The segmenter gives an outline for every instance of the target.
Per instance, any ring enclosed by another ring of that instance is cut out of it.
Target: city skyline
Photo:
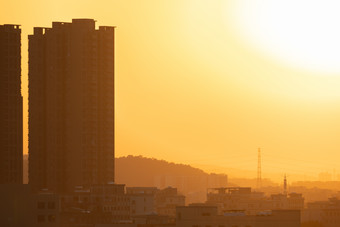
[[[0,14],[0,194],[0,225],[8,227],[81,227],[123,227],[153,226],[158,227],[282,227],[340,227],[340,139],[340,31],[335,29],[340,18],[340,3],[330,0],[319,1],[225,0],[212,1],[198,0],[105,0],[77,2],[73,0],[45,1],[34,0],[30,1],[13,0],[4,3],[4,13]]]
[[[35,26],[48,27],[52,21],[69,21],[73,18],[96,18],[100,24],[114,24],[120,32],[116,39],[117,49],[117,103],[116,156],[139,155],[199,166],[206,169],[213,169],[205,166],[226,166],[237,169],[256,170],[257,147],[261,147],[263,151],[262,171],[265,178],[267,173],[272,172],[305,175],[316,175],[320,172],[340,172],[337,168],[338,150],[340,146],[337,137],[340,130],[339,113],[339,95],[337,88],[340,83],[336,73],[309,71],[289,64],[263,52],[261,45],[249,44],[242,34],[234,29],[237,18],[229,17],[243,14],[238,10],[242,5],[235,6],[235,1],[217,2],[213,3],[185,1],[174,1],[170,3],[151,1],[142,2],[102,1],[95,5],[89,1],[80,6],[74,3],[68,4],[64,1],[42,3],[43,12],[36,8],[37,2],[25,3],[5,2],[8,9],[17,8],[18,14],[2,14],[0,18],[3,23],[17,23],[22,25],[22,66],[25,128],[24,133],[24,152],[27,153],[27,35],[32,33]],[[315,12],[315,4],[311,4],[308,12]],[[285,29],[286,33],[291,35],[294,30]],[[256,34],[247,33],[251,40]],[[320,49],[323,43],[315,43]],[[306,23],[307,28],[314,25]]]

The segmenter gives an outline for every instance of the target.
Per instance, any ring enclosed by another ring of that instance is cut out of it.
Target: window
[[[38,215],[37,218],[37,222],[40,223],[45,222],[45,216],[43,215]]]
[[[37,208],[40,209],[45,209],[45,203],[43,202],[38,202],[37,204]]]
[[[48,202],[48,209],[55,209],[55,202]]]
[[[56,219],[54,215],[48,215],[48,221],[51,222],[55,222],[55,218]]]

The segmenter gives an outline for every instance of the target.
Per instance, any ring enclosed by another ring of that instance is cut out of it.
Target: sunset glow
[[[199,166],[206,169],[227,172],[228,167],[250,171],[249,177],[255,177],[257,148],[263,148],[263,176],[268,177],[277,177],[280,181],[284,172],[299,179],[303,176],[316,177],[319,172],[340,172],[338,164],[340,145],[340,43],[340,33],[338,28],[340,3],[333,1],[242,1],[212,1],[178,0],[169,1],[151,0],[140,1],[134,0],[65,1],[14,0],[7,1],[0,15],[0,20],[4,23],[22,24],[22,92],[24,99],[24,153],[28,153],[27,120],[28,102],[27,35],[33,33],[33,27],[51,27],[51,21],[69,22],[74,18],[95,18],[98,25],[116,25],[115,53],[116,119],[116,156],[139,155]]]
[[[338,11],[340,7],[340,3],[332,0],[322,1],[272,1],[268,0],[256,1],[241,0],[236,2],[232,7],[227,6],[227,19],[232,21],[232,25],[242,38],[246,42],[253,48],[272,58],[297,69],[306,70],[310,72],[318,72],[326,76],[330,75],[334,76],[340,74],[340,31],[337,29],[340,18]]]

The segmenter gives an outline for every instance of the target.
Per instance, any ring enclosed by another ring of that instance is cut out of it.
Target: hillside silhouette
[[[170,186],[178,188],[179,192],[186,196],[186,203],[203,202],[206,200],[206,189],[213,187],[223,187],[230,186],[251,187],[256,191],[256,178],[228,178],[223,174],[210,174],[198,168],[195,168],[189,165],[178,164],[152,158],[148,158],[141,156],[129,156],[125,157],[120,157],[115,159],[116,167],[116,183],[124,184],[128,187],[157,187],[161,189]],[[340,198],[339,185],[339,181],[329,182],[311,181],[313,182],[291,182],[287,191],[305,194],[304,195],[306,202],[326,200],[331,197],[336,197]],[[282,183],[277,184],[267,179],[263,179],[261,191],[268,195],[282,193],[283,189]],[[24,172],[24,183],[28,183],[28,156],[26,153],[23,160]]]
[[[192,167],[188,165],[171,163],[164,160],[159,160],[152,158],[148,158],[141,156],[132,156],[130,155],[126,157],[120,157],[115,159],[116,169],[116,179],[117,183],[123,183],[129,186],[150,186],[154,184],[155,177],[162,175],[181,176],[205,176],[209,175],[202,170],[197,168]]]
[[[129,156],[116,158],[116,183],[120,183],[124,184],[128,187],[153,187],[164,188],[169,186],[178,188],[179,192],[187,196],[187,203],[194,202],[200,202],[205,201],[206,193],[207,188],[214,187],[227,187],[227,175],[221,174],[209,174],[200,169],[192,167],[188,165],[171,163],[163,160],[159,160],[152,158],[148,158],[141,156],[133,156]]]

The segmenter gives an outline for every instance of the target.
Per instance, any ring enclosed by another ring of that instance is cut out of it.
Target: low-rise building
[[[225,188],[214,188],[208,189],[207,198],[207,203],[212,205],[217,206],[221,209],[221,212],[224,212],[232,210],[241,210],[246,212],[246,214],[255,214],[260,211],[265,210],[269,210],[271,207],[271,201],[268,200],[262,192],[256,192],[252,191],[250,187],[227,187]]]
[[[155,196],[156,206],[156,210],[157,214],[161,215],[165,215],[173,217],[175,217],[176,213],[176,207],[179,206],[184,206],[185,204],[185,196],[182,195],[177,192],[177,188],[168,187],[168,188],[163,189],[158,191]]]
[[[156,212],[155,200],[155,196],[158,190],[156,187],[127,187],[126,189],[126,193],[129,198],[130,202],[130,212],[131,216],[142,215],[146,215],[155,214]]]
[[[304,209],[304,197],[299,193],[289,193],[288,195],[284,194],[274,194],[270,196],[271,204],[272,202],[271,209],[296,209],[300,210]]]
[[[275,194],[268,197],[262,192],[258,192],[254,191],[249,187],[228,187],[226,188],[214,188],[208,189],[207,198],[207,204],[213,205],[218,207],[220,212],[226,212],[232,210],[237,210],[244,211],[248,215],[252,215],[256,214],[261,211],[269,210],[288,209],[296,209],[300,210],[304,208],[304,199],[302,195],[297,193],[283,194]]]
[[[331,198],[327,201],[318,201],[307,203],[307,208],[302,211],[302,215],[301,220],[302,224],[306,225],[309,223],[313,223],[315,226],[319,225],[323,227],[336,227],[340,226],[340,200],[336,198]]]
[[[78,187],[71,193],[61,195],[61,221],[65,226],[70,225],[99,224],[108,224],[126,222],[130,220],[130,202],[129,198],[125,193],[125,185],[121,184],[107,184],[103,185],[94,185],[88,188]]]
[[[46,190],[41,191],[36,193],[32,193],[30,185],[18,184],[0,184],[0,220],[1,226],[12,227],[59,227],[60,221],[59,210],[60,212],[59,196],[53,193]]]
[[[288,227],[300,227],[300,210],[276,210],[261,212],[255,215],[248,215],[244,212],[240,211],[231,211],[224,213],[221,215],[218,214],[218,210],[216,206],[186,206],[182,207],[177,207],[176,216],[176,227],[189,227],[187,226],[196,227],[255,227]]]

